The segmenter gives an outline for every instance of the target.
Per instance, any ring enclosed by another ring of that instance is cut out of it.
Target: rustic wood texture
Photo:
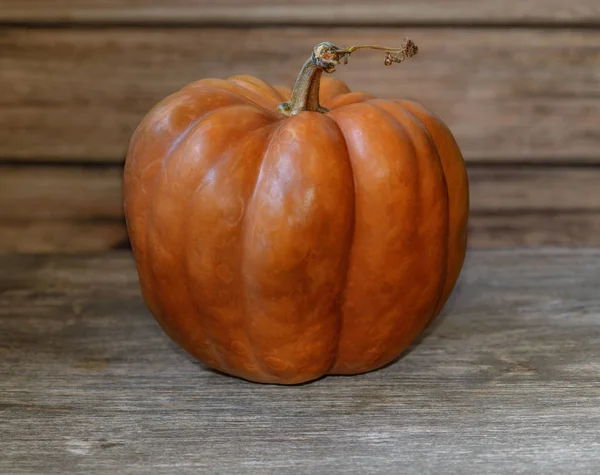
[[[554,211],[548,212],[532,211],[511,211],[504,213],[472,213],[469,224],[469,248],[485,248],[555,246],[567,247],[582,246],[600,246],[600,213],[585,211]],[[43,220],[37,219],[0,222],[0,252],[37,253],[75,253],[125,248],[129,246],[125,222],[116,219],[98,220],[92,218],[88,220]]]
[[[75,252],[104,250],[127,245],[128,240],[123,213],[121,182],[122,168],[117,166],[104,167],[96,166],[0,166],[0,251],[11,252]]]
[[[35,219],[111,219],[123,217],[122,187],[122,168],[117,166],[106,167],[74,166],[63,167],[59,166],[22,166],[0,165],[0,220]]]
[[[301,66],[315,44],[326,39],[341,45],[366,43],[399,44],[405,34],[413,38],[420,47],[420,55],[405,64],[384,68],[382,55],[371,52],[356,52],[349,65],[339,67],[336,75],[356,90],[365,90],[383,97],[402,97],[419,100],[442,117],[452,129],[468,161],[600,162],[599,148],[600,138],[600,30],[511,30],[499,29],[291,28],[230,29],[226,28],[125,28],[43,29],[7,28],[0,37],[0,158],[23,160],[71,160],[122,161],[133,130],[147,110],[159,100],[192,80],[208,76],[223,77],[239,73],[255,74],[274,83],[292,84]]]
[[[469,247],[474,248],[530,247],[547,246],[571,247],[584,246],[600,246],[600,213],[583,211],[556,211],[542,212],[538,211],[529,212],[487,213],[471,215],[469,223]]]
[[[0,166],[0,226],[3,230],[0,240],[0,250],[31,252],[106,250],[127,243],[127,235],[124,222],[121,185],[122,169],[118,166],[24,166]],[[470,166],[468,170],[470,179],[471,201],[470,247],[483,247],[555,245],[600,245],[600,168],[588,168],[513,166],[492,167],[484,166]]]
[[[120,219],[91,219],[28,219],[6,220],[0,221],[0,252],[37,253],[51,253],[55,252],[70,253],[75,253],[87,251],[98,251],[118,248],[129,247],[127,231],[124,221]]]
[[[109,219],[123,217],[122,189],[122,167],[104,167],[72,166],[66,167],[46,165],[24,167],[0,165],[0,220],[24,218],[57,219],[82,219],[86,218]],[[494,167],[468,166],[471,197],[471,211],[477,213],[491,213],[499,211],[600,211],[600,168],[587,168],[512,166]]]
[[[0,22],[35,22],[48,23],[59,22],[82,23],[114,22],[145,23],[151,22],[170,23],[220,24],[224,23],[241,25],[290,23],[297,24],[356,24],[399,25],[427,23],[462,24],[468,23],[501,24],[529,23],[592,24],[600,23],[600,6],[596,0],[576,0],[569,2],[558,0],[512,0],[500,2],[496,0],[431,0],[426,2],[411,0],[392,2],[388,0],[374,0],[367,2],[359,0],[304,0],[300,2],[290,2],[278,0],[121,0],[25,0],[0,0]]]
[[[0,256],[0,472],[5,473],[248,473],[390,473],[439,474],[443,473],[530,474],[595,473],[600,463],[600,367],[597,356],[600,345],[600,249],[562,250],[470,252],[459,285],[444,313],[413,348],[398,361],[380,371],[353,377],[329,377],[308,385],[288,387],[257,385],[206,370],[170,342],[143,305],[129,252],[87,256]]]

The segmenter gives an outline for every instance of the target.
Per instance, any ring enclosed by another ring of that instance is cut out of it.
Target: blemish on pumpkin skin
[[[224,282],[224,283],[229,284],[232,282],[233,278],[233,273],[230,267],[223,263],[221,263],[216,269],[216,274],[218,278]]]
[[[246,203],[242,197],[238,196],[235,201],[231,208],[232,212],[232,216],[224,222],[231,227],[236,227],[240,224],[242,220],[245,215],[246,207]]]
[[[279,142],[283,144],[290,144],[298,141],[297,140],[298,135],[295,129],[290,127],[286,127],[288,128],[282,128],[282,129],[279,133]]]
[[[269,370],[283,373],[287,371],[290,371],[290,367],[289,363],[279,357],[275,356],[265,356],[264,361]]]

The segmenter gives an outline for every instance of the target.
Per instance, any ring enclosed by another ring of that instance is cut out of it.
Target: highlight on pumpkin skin
[[[341,60],[346,65],[351,54],[359,49],[367,49],[385,51],[384,65],[389,66],[394,63],[400,63],[418,54],[418,48],[412,40],[405,38],[400,48],[394,48],[376,45],[355,45],[343,49],[329,42],[324,42],[315,46],[311,56],[304,64],[298,76],[289,100],[280,104],[277,110],[287,116],[292,116],[304,111],[325,113],[329,111],[319,104],[319,89],[321,76],[324,71],[329,74],[334,73]]]

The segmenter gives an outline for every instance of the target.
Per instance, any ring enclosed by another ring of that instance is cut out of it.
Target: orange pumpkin
[[[124,188],[127,223],[144,299],[165,332],[188,352],[214,369],[253,381],[286,384],[301,383],[328,374],[356,374],[376,369],[397,358],[441,309],[452,290],[461,269],[465,253],[468,206],[468,181],[462,155],[450,131],[442,121],[414,102],[378,99],[366,93],[351,92],[342,81],[321,77],[323,71],[331,72],[358,47],[341,49],[329,43],[321,43],[303,67],[293,92],[249,76],[198,80],[165,99],[152,109],[134,133],[126,161]],[[409,42],[395,55],[388,54],[386,64],[400,61],[417,52]]]

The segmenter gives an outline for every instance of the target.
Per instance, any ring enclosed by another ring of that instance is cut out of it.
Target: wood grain
[[[103,167],[93,166],[36,166],[0,165],[0,220],[33,219],[107,219],[122,218],[124,214],[122,200],[122,168],[118,166]]]
[[[469,221],[469,247],[485,249],[490,248],[509,248],[520,247],[533,248],[543,246],[568,247],[600,247],[600,213],[585,211],[551,211],[547,212],[533,211],[520,211],[520,212],[472,214]]]
[[[121,183],[122,170],[120,166],[95,166],[3,165],[0,171],[0,251],[37,252],[69,252],[110,249],[126,242],[127,235],[124,223]],[[480,166],[469,166],[471,196],[470,247],[486,247],[554,245],[567,246],[580,245],[591,246],[600,244],[600,168],[539,167],[535,166]]]
[[[471,210],[478,213],[505,211],[535,211],[600,210],[600,189],[598,185],[600,178],[600,167],[583,168],[519,166],[488,167],[484,166],[468,166],[469,183],[471,198]]]
[[[122,167],[76,166],[0,166],[0,252],[74,252],[106,250],[128,243],[123,211],[121,183]]]
[[[18,165],[0,166],[0,219],[110,219],[123,217],[122,190],[122,170],[121,166],[105,167],[70,166],[66,167],[45,165],[23,167]],[[500,167],[468,166],[471,197],[471,211],[479,214],[512,211],[600,211],[600,168],[505,166]]]
[[[99,251],[125,247],[129,246],[126,227],[123,219],[34,219],[28,220],[0,220],[0,252],[33,253],[73,253]]]
[[[418,100],[440,115],[452,129],[467,158],[472,161],[569,162],[600,162],[600,80],[600,30],[532,30],[423,28],[419,29],[369,28],[258,28],[244,29],[210,28],[120,28],[46,29],[7,28],[0,37],[0,158],[23,160],[122,161],[133,129],[152,105],[190,81],[207,76],[224,77],[242,72],[257,75],[274,83],[292,84],[300,67],[315,44],[326,39],[342,45],[362,43],[398,44],[405,35],[412,37],[420,47],[420,55],[405,64],[384,68],[381,54],[358,52],[348,66],[340,67],[336,75],[354,87],[385,97],[402,97]]]
[[[81,23],[124,22],[141,24],[151,22],[170,23],[219,24],[260,25],[286,23],[314,25],[358,24],[399,25],[426,23],[461,24],[488,24],[543,23],[576,25],[585,24],[596,24],[600,19],[600,6],[596,0],[576,0],[569,2],[557,0],[511,0],[500,2],[493,0],[457,0],[450,2],[446,0],[431,0],[427,2],[408,0],[393,2],[386,0],[374,0],[367,2],[356,0],[340,0],[289,2],[278,0],[220,0],[216,2],[211,0],[55,0],[50,3],[46,0],[0,0],[0,22],[37,22],[47,24],[57,22]]]
[[[256,385],[211,372],[192,360],[167,339],[141,302],[135,271],[128,252],[88,256],[1,256],[0,270],[0,473],[241,473],[395,473],[400,466],[406,474],[478,473],[485,474],[543,473],[547,474],[594,473],[600,464],[599,437],[600,367],[597,356],[600,343],[600,250],[599,249],[471,252],[457,289],[443,315],[405,356],[383,370],[356,377],[329,377],[305,386],[287,387]]]
[[[499,248],[552,246],[567,247],[585,247],[600,246],[600,213],[589,211],[576,212],[566,211],[538,212],[516,211],[505,213],[472,213],[469,223],[469,247],[482,249]],[[0,221],[0,252],[33,253],[76,253],[125,248],[129,246],[125,223],[119,219],[95,220],[80,220],[58,219],[60,220]]]

